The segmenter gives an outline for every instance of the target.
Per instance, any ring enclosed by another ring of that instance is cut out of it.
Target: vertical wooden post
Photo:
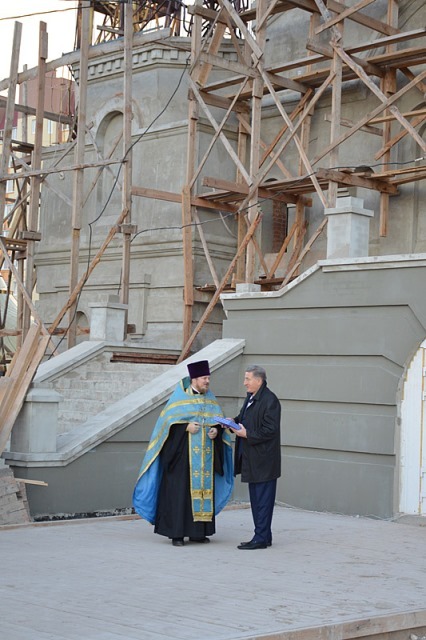
[[[77,166],[83,165],[85,152],[86,118],[87,96],[88,64],[88,56],[90,37],[90,0],[85,0],[81,3],[82,19],[80,50],[78,118],[77,140],[74,159]],[[71,253],[70,260],[71,264],[69,286],[69,294],[73,291],[78,281],[81,219],[83,201],[84,169],[78,168],[74,172],[73,185],[72,228]],[[68,349],[76,345],[76,306],[76,302],[70,307],[68,319],[69,328],[67,338]]]
[[[132,218],[131,212],[132,198],[131,194],[132,178],[132,162],[131,139],[132,113],[132,63],[133,19],[133,6],[131,2],[127,2],[124,7],[124,85],[123,89],[124,105],[123,130],[123,156],[125,160],[123,171],[122,209],[127,211],[126,217],[121,229],[123,236],[123,247],[121,281],[120,299],[123,304],[129,304],[130,266],[131,234],[132,232],[131,224]],[[127,328],[127,320],[125,325]]]
[[[330,142],[331,144],[338,138],[340,133],[341,111],[342,79],[342,73],[343,65],[340,57],[334,49],[333,58],[331,66],[331,70],[336,74],[332,84],[332,104],[331,119]],[[338,183],[330,180],[328,192],[328,207],[334,207],[336,203],[338,190]],[[339,146],[336,146],[330,153],[330,168],[338,167],[339,163]],[[333,40],[337,42],[337,31],[342,37],[343,29],[343,23],[338,23],[333,31]]]
[[[1,175],[7,174],[9,165],[10,153],[14,115],[15,99],[18,71],[19,57],[22,29],[22,24],[15,21],[12,52],[10,65],[9,84],[9,88],[6,106],[4,129],[3,133],[2,152],[0,159],[0,171]],[[3,231],[3,222],[6,198],[6,181],[0,181],[0,204],[1,226],[0,231]]]
[[[188,116],[188,133],[186,179],[186,184],[182,191],[182,223],[184,283],[184,293],[183,332],[182,343],[183,347],[188,341],[192,331],[194,294],[194,272],[192,238],[192,229],[191,225],[192,219],[191,196],[194,187],[190,187],[194,175],[198,154],[198,129],[199,107],[191,89],[189,93]],[[202,20],[200,15],[194,15],[191,39],[191,76],[199,74],[199,65],[194,63],[198,58],[201,48],[201,40]]]
[[[28,142],[28,114],[21,114],[22,130],[22,138],[23,142]],[[22,94],[22,103],[24,106],[28,106],[28,84],[26,80],[21,84]],[[27,71],[27,66],[25,63],[23,66],[23,72]]]
[[[192,218],[191,213],[190,189],[186,184],[182,191],[182,222],[183,228],[182,232],[183,238],[183,255],[184,277],[184,307],[183,330],[183,345],[186,344],[191,334],[192,322],[192,315],[194,299],[193,290],[194,283],[193,270],[192,228],[191,225]]]
[[[24,303],[23,295],[19,286],[16,294],[17,302],[17,330],[21,333],[17,336],[16,343],[18,348],[22,346],[23,342]],[[17,210],[14,215],[19,215],[18,227],[22,230],[27,227],[27,203],[28,181],[29,180],[25,179],[22,186],[22,195],[21,214]],[[28,142],[28,114],[22,114],[22,138],[23,142]],[[21,85],[22,93],[22,104],[28,107],[28,84],[25,80]],[[21,257],[18,262],[18,271],[21,281],[24,282],[25,274],[25,260]],[[22,66],[24,72],[28,69],[26,64]]]
[[[381,192],[380,197],[379,232],[380,237],[386,237],[388,228],[389,200],[389,194]],[[383,78],[381,79],[380,88],[387,98],[394,94],[397,86],[396,81],[396,69],[387,69]],[[388,0],[387,23],[392,26],[397,27],[398,23],[398,5],[397,0]],[[392,135],[392,121],[388,120],[383,123],[383,146],[386,146]],[[391,160],[391,150],[389,147],[383,156],[383,170],[388,170],[388,164]],[[387,54],[396,48],[395,45],[388,45],[385,49]],[[390,111],[386,110],[383,115],[387,115]]]
[[[305,209],[304,201],[303,197],[299,197],[296,204],[295,213],[296,228],[294,236],[293,245],[293,249],[300,245],[299,240],[301,235],[304,235],[305,231],[304,227]],[[309,145],[310,129],[312,117],[311,112],[302,123],[301,134],[301,142],[308,156]],[[298,174],[303,175],[305,167],[302,159],[300,156],[298,166]]]
[[[38,78],[38,87],[35,126],[35,131],[34,148],[32,156],[32,165],[33,169],[41,169],[41,158],[43,134],[43,124],[45,93],[46,62],[48,55],[48,43],[47,26],[45,22],[40,22],[39,33]],[[31,196],[29,207],[27,226],[29,232],[37,232],[38,227],[39,205],[41,179],[40,175],[31,177]],[[30,238],[27,242],[27,253],[25,287],[30,298],[31,298],[35,281],[34,270],[35,240]],[[23,338],[25,338],[30,326],[30,310],[27,304],[24,308],[23,329]]]
[[[263,96],[263,80],[260,74],[253,80],[252,99],[251,143],[250,150],[250,175],[252,178],[257,175],[260,167],[261,113],[261,104]],[[258,0],[256,4],[256,23],[262,26],[256,30],[256,43],[263,52],[266,40],[266,20],[261,24],[261,19],[267,8],[267,0]],[[255,266],[256,250],[253,242],[250,242],[247,247],[246,254],[246,282],[253,283],[255,278]],[[249,202],[248,221],[252,224],[258,213],[258,189],[255,189]]]
[[[247,149],[247,141],[248,137],[246,129],[241,121],[239,122],[238,139],[238,156],[241,162],[245,165]],[[238,258],[235,273],[235,280],[238,284],[244,281],[245,265],[245,255],[243,254]],[[243,214],[238,216],[238,247],[241,243],[246,233],[246,223]],[[241,173],[237,168],[237,177],[236,182],[239,183],[244,182]],[[240,117],[244,118],[243,113]]]

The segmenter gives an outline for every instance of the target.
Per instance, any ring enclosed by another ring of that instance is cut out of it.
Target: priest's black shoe
[[[246,544],[242,543],[236,548],[243,550],[245,550],[266,549],[268,545],[266,543],[250,541]]]
[[[171,540],[173,541],[172,542],[173,546],[184,546],[184,542],[183,538],[175,538]]]
[[[240,546],[243,547],[247,547],[245,546],[250,545],[254,542],[252,541],[248,541],[246,542],[240,542]],[[266,543],[267,548],[268,547],[272,546],[272,542],[270,542]]]
[[[190,536],[189,541],[193,542],[204,543],[209,543],[210,541],[211,540],[207,537],[199,538],[191,537]]]

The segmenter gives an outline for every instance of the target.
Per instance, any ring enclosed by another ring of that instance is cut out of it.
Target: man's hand
[[[207,433],[208,436],[211,440],[217,437],[218,433],[218,429],[215,427],[211,427]]]
[[[234,432],[236,436],[244,438],[247,438],[247,433],[246,429],[242,423],[239,423],[240,428],[239,430],[235,430],[231,428],[233,432]]]

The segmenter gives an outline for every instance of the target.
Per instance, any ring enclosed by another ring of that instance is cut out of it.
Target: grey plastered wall
[[[188,140],[188,38],[172,38],[175,48],[157,43],[134,45],[132,55],[132,186],[171,192],[179,197],[186,177],[186,159]],[[144,346],[180,349],[182,341],[182,298],[185,279],[181,223],[181,203],[133,195],[132,201],[132,222],[137,228],[137,235],[132,236],[128,323],[134,326],[133,341],[143,341]],[[89,77],[87,85],[87,120],[90,125],[85,141],[85,163],[95,163],[105,156],[117,161],[99,175],[98,167],[86,168],[83,187],[85,203],[82,212],[79,255],[79,276],[83,275],[90,261],[115,223],[121,211],[123,173],[119,163],[123,154],[121,142],[113,149],[121,128],[124,108],[123,87],[123,53],[113,55],[105,46],[105,54],[89,61]],[[37,247],[36,263],[37,271],[38,312],[48,326],[68,299],[72,208],[66,200],[72,199],[72,172],[51,173],[49,181],[53,189],[42,189],[40,227],[42,238]],[[120,292],[122,252],[122,235],[116,234],[84,287],[78,300],[78,309],[90,323],[90,303],[105,302],[109,294]],[[226,227],[220,216],[207,211],[199,211],[204,232],[218,277],[222,276],[235,252],[236,237],[226,229],[236,227],[232,216],[226,219]],[[198,231],[193,227],[194,284],[201,287],[212,280]],[[202,334],[197,337],[193,346],[196,351],[220,336],[223,315],[219,306],[209,318]],[[206,167],[214,176],[214,167],[220,166],[226,175],[233,176],[236,170],[221,142],[214,147]],[[212,127],[201,114],[195,155],[202,157],[211,140]],[[64,145],[45,149],[43,155],[44,166],[53,166],[66,149]],[[194,327],[211,298],[200,294],[194,300]],[[231,117],[225,128],[227,136],[236,144],[237,125]],[[225,42],[222,48],[226,58],[229,47]],[[79,69],[74,67],[75,76],[79,78]]]
[[[426,334],[426,303],[424,292],[426,263],[424,255],[347,261],[343,264],[326,260],[279,293],[223,296],[228,318],[224,324],[224,337],[244,338],[246,344],[241,364],[256,363],[265,366],[268,374],[268,384],[281,400],[283,412],[282,427],[282,448],[283,474],[278,486],[278,500],[304,509],[375,516],[384,518],[392,516],[398,508],[399,433],[398,420],[399,395],[405,368]]]

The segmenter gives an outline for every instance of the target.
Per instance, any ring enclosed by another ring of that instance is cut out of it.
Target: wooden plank
[[[379,113],[383,112],[387,107],[391,105],[420,82],[426,77],[426,71],[423,71],[414,79],[409,83],[403,87],[396,93],[366,115],[353,127],[346,133],[341,135],[341,136],[317,155],[312,162],[312,165],[314,165],[325,156],[336,146],[341,144],[345,141],[371,120],[376,117]]]
[[[367,75],[363,69],[358,65],[345,53],[341,47],[335,47],[335,49],[341,59],[350,67],[351,67],[368,88],[384,103],[387,101],[387,97],[375,84]],[[426,143],[417,133],[411,125],[402,115],[398,108],[393,104],[387,107],[393,113],[396,118],[414,139],[423,151],[426,151]]]
[[[189,183],[190,188],[192,189],[194,185],[218,138],[221,133],[222,133],[228,119],[234,106],[237,101],[240,94],[243,90],[247,82],[247,78],[242,84],[239,90],[232,101],[218,128],[215,132],[211,139],[207,149],[203,157],[199,163],[197,168],[194,172]],[[191,136],[191,129],[190,134]]]
[[[203,248],[206,260],[215,285],[217,288],[219,285],[219,279],[209,249],[203,229],[198,213],[196,208],[194,206],[193,211],[193,216],[200,238]]]
[[[48,111],[44,111],[44,119],[64,124],[70,124],[70,125],[74,123],[74,116],[72,115],[69,116],[65,114],[59,113],[61,114]],[[14,106],[14,111],[28,115],[36,116],[36,108],[16,103]],[[6,107],[7,103],[7,99],[0,95],[0,107]],[[33,145],[24,138],[25,146],[27,145],[32,148]]]
[[[8,255],[4,238],[0,235],[0,247],[3,253],[4,260],[7,264],[10,271],[11,271],[16,283],[24,298],[26,303],[30,310],[32,315],[37,322],[42,326],[42,331],[46,336],[48,332],[44,326],[42,320],[35,307],[32,300],[28,294],[16,268],[11,260]]]
[[[291,276],[297,275],[296,272],[301,263],[300,255],[303,243],[303,239],[306,233],[308,226],[306,219],[299,229],[299,233],[289,262],[287,266],[283,280],[284,283],[289,273],[293,274]]]
[[[207,81],[213,66],[217,66],[224,68],[223,64],[232,61],[227,61],[221,57],[216,55],[218,53],[226,27],[224,23],[220,22],[215,25],[214,32],[209,43],[208,52],[203,52],[201,49],[196,61],[201,63],[194,73],[193,77],[194,81],[201,86],[204,86]],[[231,67],[228,67],[228,71],[234,70],[238,73],[244,72],[241,68],[240,63],[231,63]]]
[[[111,241],[119,229],[119,225],[122,224],[127,212],[124,209],[120,214],[115,225],[112,226],[109,231],[106,238],[93,259],[86,271],[78,282],[65,305],[62,308],[52,323],[49,328],[49,334],[52,334],[58,326],[63,317],[75,301],[85,283],[96,266],[99,262],[103,254]]]
[[[42,178],[47,175],[55,173],[61,173],[67,171],[74,171],[80,169],[100,167],[104,167],[108,165],[121,164],[123,160],[102,160],[100,161],[83,163],[78,165],[76,164],[71,164],[67,166],[57,166],[44,169],[32,169],[28,171],[11,173],[3,175],[0,175],[0,181],[3,181],[11,179],[30,178],[35,176]],[[73,148],[74,144],[73,142],[72,145],[68,148],[67,153]]]
[[[326,178],[335,181],[336,183],[351,186],[357,186],[374,190],[391,195],[398,195],[399,191],[395,185],[391,185],[388,181],[376,178],[375,174],[371,174],[371,177],[363,177],[353,173],[345,173],[341,171],[320,168],[317,172],[318,179],[321,180]]]
[[[78,109],[78,124],[74,157],[76,165],[84,164],[85,154],[85,142],[87,111],[88,54],[91,40],[90,0],[81,0],[80,5],[82,12],[81,36],[80,43]],[[79,267],[80,237],[84,192],[84,168],[77,168],[73,175],[73,203],[71,215],[71,239],[69,285],[69,294],[73,291],[78,281]],[[68,322],[67,345],[69,349],[76,345],[77,310],[76,301],[69,307]]]
[[[2,417],[2,421],[0,431],[0,454],[4,451],[14,424],[25,399],[29,386],[42,359],[45,353],[50,336],[43,336],[40,338],[41,329],[40,325],[33,325],[29,330],[26,338],[21,349],[13,370],[13,384],[9,386],[8,390],[0,405],[0,413]]]
[[[309,115],[312,110],[332,81],[334,76],[331,74],[317,91],[310,102],[305,108],[304,111],[299,120],[294,126],[293,130],[289,131],[288,135],[284,138],[282,140],[275,152],[274,157],[279,157],[279,156],[292,139],[298,129],[303,123],[303,122]],[[270,163],[264,165],[258,175],[251,189],[257,187],[269,172],[275,162],[273,158],[268,162]],[[240,204],[242,210],[249,201],[248,196],[241,205]]]
[[[368,125],[363,126],[359,129],[373,135],[382,136],[383,132],[382,129]],[[349,128],[353,127],[355,123],[345,118],[340,118],[340,126]],[[331,122],[331,117],[326,114],[323,119],[328,122]],[[394,120],[393,116],[390,117]]]
[[[219,287],[216,291],[200,320],[183,348],[182,352],[177,361],[179,363],[187,357],[195,339],[203,327],[215,306],[235,267],[239,257],[245,250],[261,220],[261,216],[258,214],[251,224],[242,242],[238,248],[237,252],[227,269],[222,279]]]
[[[258,59],[262,58],[263,54],[262,48],[254,38],[231,3],[227,0],[218,0],[219,5],[226,9],[231,19],[241,32],[247,44],[252,51],[253,55]],[[256,15],[259,15],[257,8],[256,9]],[[259,34],[257,32],[257,39]]]
[[[247,183],[251,182],[250,178],[245,168],[240,161],[237,155],[222,131],[218,134],[221,141],[233,161],[243,176]],[[219,126],[205,103],[192,78],[189,78],[189,83],[194,94],[198,102],[208,119],[214,130],[217,131]]]
[[[193,271],[192,225],[190,194],[190,187],[184,186],[182,193],[182,223],[183,257],[184,283],[184,307],[183,330],[183,344],[185,345],[191,335],[192,319],[192,313],[194,301],[193,296],[193,286],[194,282]]]
[[[43,139],[43,118],[45,99],[46,69],[46,61],[48,54],[48,43],[47,26],[45,22],[40,22],[39,27],[39,43],[38,58],[39,72],[37,80],[37,96],[35,126],[34,148],[31,165],[37,170],[41,170],[41,159]],[[34,175],[31,179],[31,197],[29,203],[27,226],[29,231],[38,231],[39,209],[41,175]],[[27,245],[27,254],[25,278],[25,289],[31,299],[35,282],[34,266],[35,252],[35,241],[30,240]],[[30,325],[30,309],[26,305],[23,310],[23,337],[28,332]]]
[[[205,177],[203,180],[203,185],[211,187],[215,189],[222,189],[229,193],[245,195],[249,193],[249,187],[242,183],[237,183],[225,180],[209,177]],[[262,198],[267,198],[290,204],[288,203],[294,204],[298,201],[298,196],[290,196],[283,192],[278,191],[273,188],[273,183],[269,184],[265,183],[259,189],[259,196]],[[212,195],[216,195],[214,191]]]
[[[176,354],[157,353],[117,352],[113,352],[109,362],[128,362],[146,364],[163,364],[172,365],[176,364],[178,357]]]
[[[124,45],[123,38],[118,40],[99,44],[95,46],[90,46],[88,60],[92,60],[107,55],[111,55],[119,53],[123,50]],[[169,38],[171,34],[171,30],[167,28],[161,30],[157,30],[152,33],[148,33],[142,32],[134,34],[134,46],[138,46],[154,42],[158,43]],[[78,50],[65,54],[59,58],[48,62],[46,66],[46,72],[66,66],[70,66],[79,62],[80,56],[79,49]],[[36,78],[39,73],[39,67],[37,66],[26,70],[18,74],[18,84]],[[9,85],[9,77],[0,81],[0,91],[7,89]]]
[[[332,144],[334,140],[338,138],[340,132],[341,108],[342,87],[343,67],[343,63],[341,59],[337,54],[336,49],[333,49],[333,59],[331,64],[331,68],[335,76],[332,85],[331,108],[330,144]],[[337,198],[338,183],[331,179],[328,188],[328,207],[335,207]],[[329,162],[331,167],[336,167],[340,165],[339,157],[340,153],[340,147],[338,146],[331,150]],[[339,39],[341,39],[343,32],[343,25],[340,24],[334,27],[335,31],[339,33]]]
[[[375,154],[374,158],[377,160],[386,155],[389,150],[408,134],[408,130],[402,130],[396,135],[392,138],[389,138],[382,148]],[[426,118],[426,113],[412,120],[411,126],[415,127],[422,123]],[[385,158],[384,165],[386,165],[388,161]]]
[[[379,207],[379,234],[381,238],[387,236],[390,202],[389,194],[385,193],[381,193]],[[382,137],[383,149],[383,163],[385,167],[391,162],[391,152],[392,146],[391,142],[392,130],[392,121],[387,121],[383,123],[383,133]],[[387,69],[385,74],[380,84],[380,88],[386,97],[394,94],[397,88],[396,69]],[[388,0],[387,13],[387,21],[394,26],[398,26],[398,16],[399,10],[397,0]],[[396,47],[395,43],[386,45],[386,52],[390,52],[395,51]]]
[[[221,56],[208,53],[201,53],[199,57],[201,62],[205,63],[210,69],[214,66],[225,70],[231,72],[241,75],[241,81],[246,76],[254,78],[258,75],[254,69],[235,61],[229,60]],[[203,87],[204,83],[199,80],[195,80]]]
[[[177,203],[181,203],[181,196],[175,193],[133,186],[132,189],[132,194],[136,196],[157,199]],[[211,200],[203,200],[203,194],[191,198],[191,205],[214,210],[220,210],[232,213],[237,213],[238,207],[221,202],[218,195],[218,199],[216,202]]]
[[[285,239],[271,267],[266,275],[268,279],[274,278],[276,269],[277,269],[281,261],[296,230],[298,226],[298,222],[295,220],[292,225],[292,226]]]
[[[311,88],[301,98],[298,104],[294,110],[290,114],[290,120],[293,122],[298,115],[306,108],[307,102],[313,98],[314,92]],[[288,129],[287,123],[284,124],[278,133],[274,138],[270,144],[266,149],[261,159],[261,167],[268,156],[271,156],[274,148],[279,141]],[[284,175],[290,178],[290,173],[286,170],[281,169]],[[281,167],[277,162],[277,165]]]
[[[15,108],[15,98],[17,82],[20,48],[22,29],[22,23],[15,22],[10,68],[10,88],[8,94],[4,116],[2,148],[2,153],[0,157],[0,174],[7,174],[8,170],[10,155],[10,150]],[[1,220],[0,229],[3,229],[3,221],[6,197],[6,183],[0,182],[0,204]]]
[[[28,484],[40,486],[48,486],[48,483],[43,481],[37,480],[26,479],[20,478],[15,478],[16,482],[21,482],[25,484]]]
[[[376,0],[362,0],[351,7],[346,8],[345,10],[338,14],[338,16],[328,20],[322,25],[315,30],[315,34],[317,35],[342,21],[343,20],[350,17],[351,15],[374,2]]]
[[[313,244],[322,232],[326,225],[328,221],[328,217],[325,217],[319,226],[317,230],[309,240],[300,254],[298,259],[286,275],[282,284],[281,289],[288,284],[296,270],[297,270],[306,254],[309,252]]]
[[[384,22],[375,19],[358,12],[347,17],[354,21],[375,31],[389,35],[399,34],[400,33],[398,29]],[[327,8],[341,15],[347,9],[346,5],[335,0],[327,0]]]
[[[265,80],[261,65],[258,63],[257,68],[259,73],[259,77],[255,78],[253,82],[251,100],[252,109],[251,118],[250,172],[250,178],[247,182],[251,185],[250,192],[247,197],[248,211],[248,216],[247,223],[252,223],[257,214],[258,198],[258,185],[253,186],[260,169],[260,149],[262,114],[262,103],[264,84]],[[253,241],[247,244],[246,255],[246,266],[245,281],[249,283],[253,283],[255,278],[256,256],[256,247]],[[260,23],[267,9],[267,4],[266,0],[257,0],[256,5],[256,23]],[[256,39],[260,47],[263,48],[266,42],[266,22],[260,29],[256,29]],[[257,240],[255,233],[252,240]],[[258,60],[263,56],[256,56]]]
[[[416,84],[416,88],[422,96],[422,100],[424,98],[424,94],[426,94],[426,83],[420,82]],[[414,80],[416,76],[407,68],[402,68],[401,71],[409,80],[410,81]]]
[[[308,173],[311,175],[311,179],[318,196],[324,207],[328,207],[328,202],[316,178],[311,164],[300,140],[296,133],[296,129],[287,114],[266,75],[263,76],[263,77],[271,95],[280,113],[287,124],[289,130],[292,134],[295,143],[298,149],[300,155]]]
[[[238,135],[238,156],[243,164],[245,163],[247,155],[248,135],[249,132],[247,128],[249,126],[245,115],[239,113],[238,118],[239,122]],[[238,258],[234,275],[234,280],[237,282],[243,282],[245,270],[245,253],[243,252]],[[243,216],[238,215],[237,220],[237,246],[239,246],[243,240],[245,232],[245,226]],[[236,181],[239,186],[243,183],[243,178],[237,169]]]
[[[123,157],[126,161],[124,162],[123,171],[122,210],[126,210],[127,214],[124,220],[124,224],[121,228],[123,238],[120,295],[120,303],[129,305],[131,246],[132,212],[132,173],[133,159],[131,131],[132,125],[132,65],[133,19],[133,7],[131,3],[127,3],[124,7],[124,66],[123,89],[124,110],[123,119]],[[127,326],[127,319],[128,311],[126,310],[125,328]]]

